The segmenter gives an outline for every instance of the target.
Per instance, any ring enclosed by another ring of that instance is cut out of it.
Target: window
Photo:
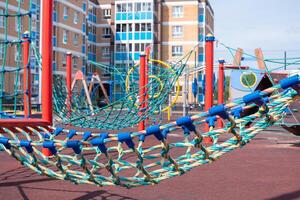
[[[135,11],[138,12],[142,11],[142,3],[136,3],[135,6]]]
[[[78,58],[79,57],[75,56],[72,58],[73,62],[73,67],[76,68],[78,67]]]
[[[133,10],[133,4],[132,3],[128,3],[128,7],[127,12],[132,12]]]
[[[116,32],[127,32],[126,27],[127,29],[127,25],[125,24],[117,24],[116,27]]]
[[[63,67],[66,67],[66,56],[67,58],[66,53],[63,53],[62,63]]]
[[[111,9],[104,9],[103,12],[103,18],[106,19],[110,19],[111,17]]]
[[[174,18],[182,18],[183,16],[183,6],[173,6],[172,14]]]
[[[126,52],[126,44],[117,44],[116,47],[116,52]]]
[[[172,35],[174,38],[178,38],[183,37],[183,26],[173,26],[172,29]]]
[[[69,9],[68,7],[64,6],[63,14],[64,20],[67,20],[68,19],[68,15]]]
[[[137,32],[141,31],[141,25],[139,24],[135,24],[135,31]]]
[[[172,46],[172,57],[183,56],[183,46]]]
[[[79,34],[75,33],[74,36],[73,40],[73,44],[76,46],[78,46],[79,42]]]
[[[146,31],[151,32],[152,31],[152,27],[151,23],[147,23],[146,26]]]
[[[105,58],[110,58],[110,47],[102,47],[101,52],[102,50],[102,57]]]
[[[127,12],[127,5],[128,4],[125,3],[121,4],[121,12]]]
[[[4,28],[4,16],[0,16],[0,28]],[[3,15],[4,13],[4,9],[0,9],[0,14]]]
[[[117,12],[121,12],[121,4],[117,4]]]
[[[67,44],[68,43],[68,39],[69,31],[65,30],[63,30],[63,44]]]
[[[79,14],[76,10],[74,13],[74,17],[73,22],[74,24],[78,24],[79,20]]]
[[[105,38],[110,38],[111,36],[111,29],[109,28],[104,28],[103,31],[102,37]]]
[[[151,4],[152,3],[142,3],[142,11],[146,11],[147,12],[152,11],[152,8],[150,7],[152,7]]]

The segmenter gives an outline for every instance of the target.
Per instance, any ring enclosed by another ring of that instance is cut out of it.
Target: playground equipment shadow
[[[299,168],[300,164],[300,138],[293,135],[279,128],[275,127],[262,133],[250,144],[243,148],[226,155],[219,160],[212,164],[201,166],[187,173],[182,176],[164,181],[158,185],[134,188],[130,190],[118,187],[108,187],[100,188],[90,185],[74,185],[68,182],[61,181],[43,176],[39,176],[30,170],[23,167],[16,161],[3,152],[1,154],[0,161],[1,165],[0,172],[0,199],[41,199],[45,200],[50,199],[102,199],[109,200],[116,199],[120,200],[171,199],[267,199],[271,200],[288,199],[300,199],[300,172]]]

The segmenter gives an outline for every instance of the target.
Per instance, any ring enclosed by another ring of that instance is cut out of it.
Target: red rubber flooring
[[[280,129],[271,128],[271,130],[262,133],[251,143],[244,147],[226,155],[214,163],[197,168],[180,177],[178,177],[164,181],[158,185],[135,188],[130,190],[118,187],[108,187],[100,188],[90,185],[77,185],[40,176],[21,166],[18,162],[11,158],[4,152],[0,152],[0,199],[11,199],[16,200],[20,199],[45,200],[66,200],[71,199],[82,200],[86,199],[121,200],[149,200],[153,199],[158,200],[198,200],[202,199],[207,200],[233,200],[237,199],[246,200],[266,199],[270,200],[293,199],[300,199],[300,137],[296,137]]]

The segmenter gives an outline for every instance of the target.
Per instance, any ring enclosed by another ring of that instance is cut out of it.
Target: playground
[[[199,50],[199,44],[195,45],[189,52],[175,61],[167,61],[156,59],[153,45],[147,46],[139,56],[139,62],[129,67],[125,73],[118,66],[92,61],[88,61],[96,67],[90,74],[74,68],[72,52],[67,52],[65,57],[66,69],[65,75],[54,73],[52,60],[53,38],[53,0],[42,1],[42,47],[40,53],[32,39],[32,11],[25,12],[20,9],[15,13],[10,13],[7,9],[0,15],[4,17],[4,40],[0,42],[4,55],[0,72],[0,199],[51,199],[55,198],[68,199],[240,199],[300,199],[299,165],[300,131],[299,97],[300,91],[300,70],[286,70],[287,66],[298,65],[300,61],[298,57],[281,59],[265,58],[263,52],[259,47],[253,54],[240,49],[233,48],[220,41],[211,34],[207,34],[202,41],[205,45],[205,66],[192,61]],[[9,18],[26,19],[29,23],[27,31],[23,33],[18,22],[18,39],[12,41],[8,36]],[[39,103],[34,102],[32,79],[40,80]],[[215,59],[215,50],[217,46],[226,50],[231,59]],[[9,67],[6,57],[13,48],[16,52],[16,67]],[[101,75],[103,71],[110,71],[112,80],[107,80]],[[258,66],[248,66],[245,60],[256,60]]]

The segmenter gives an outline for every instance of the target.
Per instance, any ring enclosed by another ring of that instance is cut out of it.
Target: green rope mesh
[[[3,19],[3,23],[4,35],[0,39],[1,60],[0,79],[0,118],[15,118],[19,111],[23,111],[22,105],[23,103],[24,90],[22,89],[20,81],[21,81],[20,77],[24,69],[22,52],[23,48],[22,47],[24,41],[23,36],[24,32],[29,35],[29,40],[31,43],[29,51],[32,56],[32,43],[36,39],[33,37],[32,24],[32,17],[37,14],[38,10],[32,8],[33,2],[30,0],[29,3],[29,11],[25,11],[21,9],[21,1],[18,1],[17,8],[14,12],[9,10],[9,1],[5,0],[5,6],[4,11],[0,13],[0,17]],[[9,36],[9,30],[13,26],[7,22],[10,20],[15,21],[17,34],[15,39]],[[12,60],[7,59],[13,52],[14,58],[15,66],[11,66]],[[30,67],[35,61],[29,57],[28,63],[29,63],[27,67]],[[29,24],[25,27],[25,23]],[[28,90],[24,93],[28,94]],[[27,99],[29,97],[27,94]]]
[[[261,131],[272,125],[284,116],[285,110],[298,94],[295,90],[289,89],[276,93],[281,87],[287,88],[287,81],[261,92],[256,92],[229,104],[216,106],[206,112],[191,116],[181,118],[174,122],[168,124],[148,127],[145,131],[121,133],[106,133],[78,132],[74,130],[65,130],[59,127],[54,128],[28,127],[30,133],[23,129],[16,127],[16,132],[2,126],[3,131],[0,135],[0,147],[27,167],[33,170],[39,174],[63,180],[68,180],[76,184],[94,184],[100,186],[117,185],[128,188],[156,184],[166,179],[181,175],[195,167],[213,162],[223,155],[247,144]],[[224,129],[213,129],[217,116],[222,117],[226,125]],[[299,75],[288,80],[288,86],[300,83]],[[211,128],[209,132],[201,133],[200,127],[207,122]],[[256,113],[249,115],[244,115],[245,111],[255,107],[259,108]],[[210,136],[214,141],[212,145],[203,144],[203,139]],[[48,149],[53,155],[45,156],[42,152],[42,148]],[[171,133],[177,133],[178,137],[172,137]]]
[[[66,104],[67,94],[64,80],[60,77],[54,77],[54,108],[55,113],[62,119],[62,123],[84,128],[95,128],[105,130],[116,130],[128,127],[131,127],[148,118],[157,114],[161,106],[167,103],[168,98],[169,98],[167,94],[171,93],[177,81],[185,67],[187,62],[192,54],[194,50],[192,50],[179,62],[171,66],[171,68],[164,68],[164,66],[153,68],[157,70],[151,70],[149,74],[150,76],[154,76],[157,78],[149,78],[149,83],[144,87],[148,90],[142,95],[150,97],[141,102],[139,100],[139,93],[137,69],[128,76],[131,81],[130,88],[126,96],[102,108],[95,106],[92,112],[90,109],[85,99],[85,94],[72,93],[72,101]],[[126,77],[123,77],[121,84],[125,86],[125,81]],[[146,108],[140,105],[147,104]],[[99,63],[94,63],[98,66],[102,65]],[[118,73],[117,69],[113,68],[117,73]],[[67,105],[71,105],[71,109]]]

